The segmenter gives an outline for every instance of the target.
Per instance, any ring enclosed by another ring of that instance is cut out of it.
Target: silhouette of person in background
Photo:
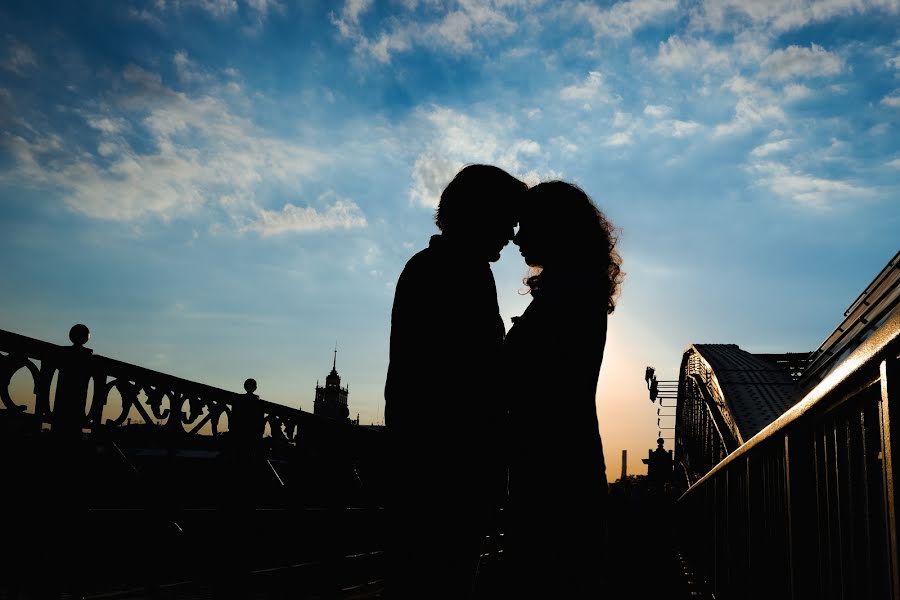
[[[519,206],[519,229],[514,240],[530,270],[525,282],[533,299],[522,316],[518,317],[507,335],[504,350],[508,380],[510,432],[509,509],[505,554],[509,565],[510,597],[565,598],[600,597],[604,581],[597,572],[603,561],[607,480],[594,398],[607,334],[607,315],[613,312],[621,275],[614,228],[581,189],[566,182],[550,181],[531,188]]]
[[[396,285],[391,324],[390,359],[385,390],[385,425],[390,447],[390,479],[387,503],[391,530],[387,533],[389,562],[386,598],[467,598],[472,592],[476,565],[488,516],[505,495],[505,473],[498,455],[498,438],[503,409],[498,385],[504,327],[498,308],[495,284],[490,266],[514,235],[514,205],[528,186],[497,167],[471,164],[460,171],[442,193],[434,221],[442,233],[432,236],[428,247],[409,259]]]

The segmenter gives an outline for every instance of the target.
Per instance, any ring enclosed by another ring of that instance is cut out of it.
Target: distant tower
[[[627,476],[627,449],[622,449],[622,461],[621,480],[625,480]]]
[[[349,418],[348,397],[349,387],[340,387],[341,379],[336,370],[336,363],[337,345],[335,345],[333,368],[326,378],[324,387],[317,384],[315,390],[314,414],[320,416],[336,419],[345,420]]]

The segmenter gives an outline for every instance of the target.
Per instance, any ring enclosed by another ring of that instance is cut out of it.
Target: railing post
[[[90,363],[93,351],[83,346],[90,338],[90,330],[84,324],[76,324],[70,329],[69,338],[73,345],[65,350],[60,367],[53,411],[51,417],[53,434],[60,439],[79,439],[86,419],[87,390],[91,374]]]
[[[889,549],[889,564],[891,584],[891,597],[895,600],[900,600],[900,559],[898,555],[898,522],[900,518],[896,484],[897,461],[900,461],[900,398],[900,366],[900,361],[893,355],[880,363],[880,378],[881,384],[883,460],[886,520],[888,530],[886,537]]]
[[[814,450],[814,431],[809,423],[798,423],[788,430],[784,438],[786,493],[786,534],[789,552],[790,599],[797,600],[820,595],[818,566],[820,553],[817,514],[817,485],[815,473],[816,469]]]
[[[259,395],[255,394],[257,383],[255,379],[249,378],[244,383],[245,394],[241,396],[238,402],[234,402],[229,420],[229,431],[233,445],[240,449],[239,452],[255,455],[261,445],[265,425],[263,412],[260,402]]]

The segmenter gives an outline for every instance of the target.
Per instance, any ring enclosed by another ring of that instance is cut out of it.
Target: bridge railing
[[[900,450],[900,314],[895,314],[796,405],[734,452],[690,488],[677,502],[678,537],[694,568],[705,578],[718,599],[746,598],[900,599],[900,578],[898,574],[898,503],[895,486]]]
[[[247,380],[244,395],[94,354],[84,346],[90,334],[84,325],[75,325],[70,332],[71,346],[61,346],[0,329],[0,413],[9,416],[18,414],[36,426],[47,427],[62,435],[93,433],[134,422],[154,425],[171,434],[192,434],[216,436],[227,429],[248,442],[266,437],[277,443],[296,444],[302,432],[314,435],[320,429],[349,427],[349,423],[334,423],[298,409],[262,400],[255,393],[255,381]],[[16,402],[11,384],[14,375],[23,369],[29,373],[33,382],[34,401],[32,406]],[[117,392],[118,400],[110,403],[112,391]]]
[[[300,586],[367,581],[380,559],[382,521],[379,455],[383,437],[379,432],[260,399],[253,380],[246,381],[243,395],[98,355],[85,346],[90,332],[78,325],[70,331],[71,346],[56,345],[0,329],[0,479],[8,492],[0,500],[4,538],[0,548],[0,597],[18,589],[32,591],[45,584],[45,573],[55,573],[58,592],[100,592],[137,585],[157,586],[176,581],[216,580],[229,572],[271,571],[276,566]],[[48,547],[55,551],[40,561],[31,558],[45,555]]]

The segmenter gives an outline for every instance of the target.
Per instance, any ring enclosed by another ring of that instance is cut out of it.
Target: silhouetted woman
[[[515,320],[505,342],[507,371],[510,378],[509,414],[510,418],[509,515],[507,530],[507,563],[511,568],[511,597],[568,598],[589,597],[610,582],[599,576],[603,562],[607,481],[596,412],[595,393],[606,341],[608,313],[612,313],[621,277],[620,258],[615,249],[615,229],[581,189],[559,180],[537,185],[526,193],[514,242],[531,269],[525,282],[533,299],[523,314]]]

